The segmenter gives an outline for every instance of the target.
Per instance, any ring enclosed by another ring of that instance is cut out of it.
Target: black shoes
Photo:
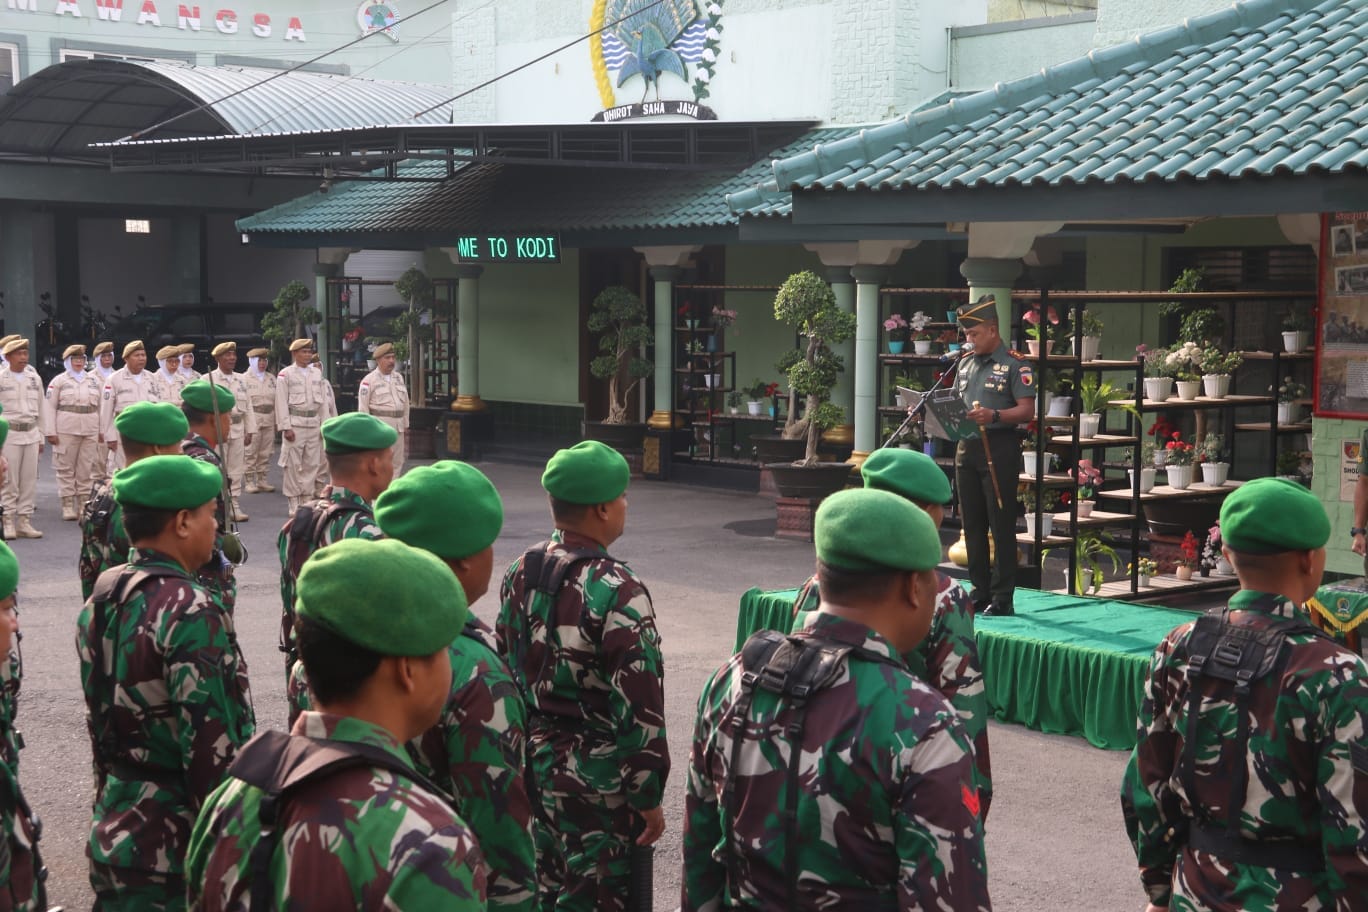
[[[981,612],[984,616],[1003,617],[1014,615],[1014,607],[1009,603],[1004,603],[994,600],[989,603]]]

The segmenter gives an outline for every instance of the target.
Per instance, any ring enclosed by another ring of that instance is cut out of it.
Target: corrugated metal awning
[[[0,97],[0,157],[108,163],[107,156],[89,148],[91,144],[118,140],[190,111],[195,111],[149,135],[157,139],[342,129],[413,124],[450,124],[451,106],[446,104],[419,118],[415,113],[439,104],[452,93],[447,87],[365,79],[357,77],[302,71],[291,72],[236,66],[198,66],[168,62],[111,60],[83,60],[60,63],[37,72]]]

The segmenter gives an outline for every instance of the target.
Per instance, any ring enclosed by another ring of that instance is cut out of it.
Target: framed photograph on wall
[[[1320,261],[1315,383],[1315,415],[1368,420],[1368,212],[1336,212],[1323,214]]]

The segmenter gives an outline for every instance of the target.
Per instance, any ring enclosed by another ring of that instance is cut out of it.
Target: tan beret
[[[211,354],[216,358],[228,352],[236,352],[236,343],[232,341],[227,341],[219,344],[213,348]]]
[[[86,353],[86,347],[82,344],[74,344],[67,347],[63,352],[63,358],[64,360],[73,356],[80,356],[84,357]]]
[[[176,346],[178,354],[183,355],[193,353],[195,350],[195,345],[192,343],[184,343]]]
[[[163,361],[175,357],[179,357],[179,346],[168,345],[163,347],[157,351],[156,355],[157,361]]]
[[[376,347],[373,353],[373,359],[377,360],[385,355],[393,353],[393,345],[387,342],[381,344]]]
[[[126,359],[133,353],[140,350],[145,350],[144,343],[140,340],[136,340],[128,343],[124,348],[121,356]]]
[[[19,338],[18,334],[11,334],[0,337],[0,351],[2,351],[4,345],[15,339]]]
[[[16,338],[8,342],[3,347],[3,354],[7,356],[15,351],[29,348],[29,340],[24,338]]]
[[[304,338],[293,340],[289,347],[289,351],[292,352],[307,348],[311,349],[314,347],[314,343],[312,339]]]
[[[93,350],[93,356],[99,356],[107,352],[113,353],[113,342],[105,341],[97,344]]]
[[[247,357],[252,358],[267,358],[270,354],[269,349],[265,348],[254,348],[247,352]]]

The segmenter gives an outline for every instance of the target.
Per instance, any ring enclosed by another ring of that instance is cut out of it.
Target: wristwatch
[[[1001,420],[1000,415],[1000,410],[994,408],[993,415],[993,423],[1000,423]]]
[[[1368,527],[1351,527],[1349,531],[1351,536],[1352,537],[1368,533]]]

